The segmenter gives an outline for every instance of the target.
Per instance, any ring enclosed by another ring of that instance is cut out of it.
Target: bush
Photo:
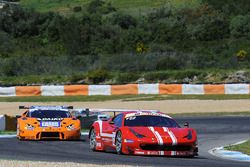
[[[134,82],[139,79],[140,75],[136,73],[132,73],[133,72],[129,73],[120,73],[117,77],[116,79],[117,83],[124,84],[132,82]]]
[[[70,80],[71,83],[75,83],[84,79],[85,79],[85,75],[81,74],[78,74],[74,73],[76,74],[71,75]]]
[[[101,0],[93,0],[93,2],[92,0],[88,6],[88,9],[87,9],[89,13],[97,13],[99,8],[103,6],[105,2],[104,2]]]
[[[113,24],[118,24],[121,28],[126,29],[131,28],[129,27],[134,27],[138,24],[137,23],[136,19],[131,16],[127,14],[120,13],[116,13],[113,17]]]
[[[206,41],[223,39],[223,38],[228,36],[229,34],[229,25],[228,18],[221,12],[210,7],[211,6],[204,5],[192,13],[191,24],[188,24],[187,28],[187,32],[189,33],[191,39],[196,40]]]
[[[12,38],[9,36],[10,35],[0,30],[0,57],[7,57],[11,54],[9,53],[12,53],[14,48],[14,44]]]
[[[250,10],[250,5],[249,0],[202,0],[203,3],[206,3],[210,5],[219,10],[223,11],[225,14],[230,15],[235,15],[248,13]]]
[[[168,79],[170,76],[168,72],[148,72],[150,73],[146,73],[144,76],[145,80],[148,81],[152,82],[161,81]]]
[[[100,0],[94,0],[92,1],[91,1],[87,8],[87,11],[92,14],[95,13],[107,14],[113,12],[117,10],[110,4],[112,3],[105,3],[104,1]]]
[[[109,75],[108,71],[101,69],[97,69],[99,70],[96,70],[88,72],[86,77],[87,77],[90,82],[94,84],[98,84],[107,80],[110,76],[110,73]]]
[[[156,65],[156,69],[159,70],[164,70],[175,69],[179,69],[181,68],[180,61],[181,60],[179,60],[174,57],[167,56],[169,57],[164,57],[158,60]]]
[[[171,75],[176,79],[181,79],[181,80],[185,78],[193,78],[195,75],[196,77],[200,76],[202,77],[206,75],[206,72],[197,70],[193,69],[195,70],[188,70],[176,71]]]
[[[76,12],[80,12],[82,9],[82,7],[80,6],[75,6],[74,8],[73,6],[73,11]]]
[[[242,37],[246,37],[250,39],[250,16],[249,14],[247,15],[240,15],[236,16],[231,20],[230,25],[230,32],[232,36],[237,38]]]

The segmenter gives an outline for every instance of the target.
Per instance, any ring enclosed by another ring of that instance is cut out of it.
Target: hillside
[[[157,8],[167,6],[171,6],[175,8],[188,7],[192,8],[196,7],[200,4],[200,0],[105,0],[106,3],[109,3],[116,8],[127,13],[133,14],[146,13],[150,11],[154,8]],[[84,8],[82,9],[87,8],[88,4],[92,1],[90,0],[21,0],[21,5],[28,8],[33,8],[38,11],[43,12],[53,11],[54,12],[58,12],[62,14],[72,14],[73,12],[73,8],[77,6]]]
[[[77,0],[21,0],[21,5],[5,5],[0,11],[0,84],[59,83],[115,83],[152,82],[165,82],[170,83],[183,82],[188,83],[217,82],[249,82],[250,56],[250,13],[250,3],[246,0],[220,0],[139,0]]]

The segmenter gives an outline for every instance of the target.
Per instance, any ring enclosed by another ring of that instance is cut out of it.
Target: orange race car
[[[33,140],[50,139],[71,140],[76,139],[80,139],[81,133],[81,129],[80,120],[72,116],[68,110],[73,109],[73,106],[32,106],[28,107],[24,106],[19,106],[19,109],[27,109],[21,116],[17,116],[17,138],[21,140]]]

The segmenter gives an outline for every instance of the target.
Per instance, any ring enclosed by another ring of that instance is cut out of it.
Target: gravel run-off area
[[[43,102],[45,103],[37,102],[0,102],[0,115],[2,114],[13,115],[17,115],[23,112],[18,109],[18,105],[29,105],[27,106],[34,105],[72,105],[76,108],[113,108],[136,109],[141,109],[139,110],[148,109],[156,109],[166,113],[192,113],[215,112],[239,112],[250,111],[250,99],[244,99],[240,100],[172,100],[150,101],[124,101],[118,100],[99,102]]]

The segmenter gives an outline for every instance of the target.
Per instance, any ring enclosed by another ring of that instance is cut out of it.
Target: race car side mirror
[[[17,120],[19,118],[21,118],[21,115],[16,115]]]
[[[189,123],[187,122],[185,122],[184,125],[184,127],[188,128],[189,127]]]

